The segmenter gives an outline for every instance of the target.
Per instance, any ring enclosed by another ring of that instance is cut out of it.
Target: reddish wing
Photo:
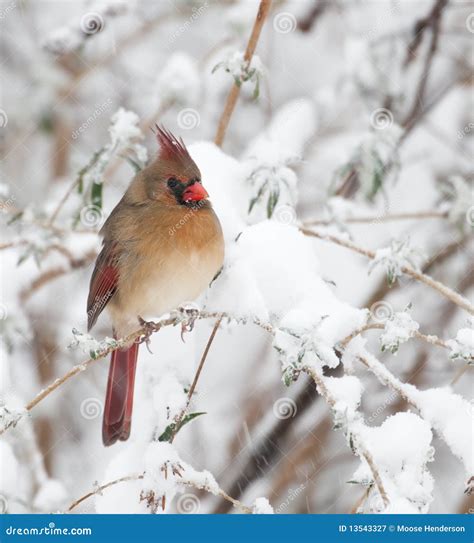
[[[87,303],[88,331],[93,327],[98,317],[117,289],[118,275],[117,263],[118,259],[117,248],[115,243],[105,242],[101,251],[97,258],[94,270],[91,279],[88,299]]]

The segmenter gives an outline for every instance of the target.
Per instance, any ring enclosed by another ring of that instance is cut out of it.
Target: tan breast
[[[129,248],[120,266],[120,274],[117,293],[109,304],[109,310],[115,327],[120,334],[126,334],[136,329],[138,315],[144,318],[158,317],[186,302],[193,301],[206,289],[222,265],[224,256],[224,244],[221,227],[217,217],[211,207],[196,210],[175,206],[166,210],[148,210],[140,215],[140,224],[136,224],[134,235],[129,238]]]

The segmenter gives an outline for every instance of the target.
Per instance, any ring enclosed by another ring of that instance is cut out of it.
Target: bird
[[[224,257],[224,239],[221,225],[203,185],[200,170],[190,155],[182,139],[178,139],[164,127],[156,125],[153,130],[159,146],[157,156],[133,178],[120,201],[112,211],[99,232],[103,238],[101,250],[96,260],[91,278],[87,303],[88,332],[94,325],[105,307],[111,319],[114,338],[125,338],[132,333],[151,316],[160,316],[186,303],[194,300],[205,290],[222,268]],[[132,417],[134,389],[139,343],[135,339],[112,352],[103,414],[102,437],[105,446],[110,446],[119,440],[125,441],[130,437]]]

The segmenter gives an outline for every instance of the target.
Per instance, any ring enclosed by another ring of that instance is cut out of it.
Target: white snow
[[[198,99],[200,91],[200,78],[196,64],[192,57],[183,52],[176,52],[171,55],[157,77],[156,90],[160,104],[167,104],[174,101],[182,105],[195,104]]]
[[[368,500],[368,505],[372,510],[366,512],[401,513],[426,513],[431,502],[434,483],[431,475],[427,469],[427,463],[433,460],[434,450],[431,445],[432,437],[430,426],[418,416],[412,413],[398,413],[385,420],[380,427],[364,427],[361,432],[380,474],[390,502],[386,509],[381,500]],[[353,476],[353,480],[366,485],[373,481],[373,477],[368,464],[364,460]]]
[[[375,268],[379,266],[383,267],[386,272],[388,281],[391,286],[397,279],[403,275],[403,268],[408,266],[418,271],[422,255],[419,251],[410,247],[409,240],[404,240],[392,240],[390,246],[377,250],[374,258],[369,265],[369,273]]]
[[[260,497],[255,499],[253,507],[253,513],[256,514],[273,514],[274,512],[273,508],[270,504],[267,498],[263,497]]]
[[[379,339],[383,351],[388,349],[393,355],[397,353],[399,346],[409,340],[419,328],[419,324],[413,320],[408,311],[394,313],[392,317],[387,320],[385,324],[385,328]]]
[[[451,351],[451,358],[460,358],[472,363],[474,359],[474,317],[469,320],[470,328],[461,328],[457,333],[455,339],[448,340],[447,343]]]
[[[414,399],[424,419],[429,422],[436,431],[440,434],[451,450],[463,463],[468,478],[474,474],[474,461],[472,436],[469,430],[473,428],[474,418],[474,412],[472,404],[446,387],[421,391],[415,389],[411,390],[410,397]]]

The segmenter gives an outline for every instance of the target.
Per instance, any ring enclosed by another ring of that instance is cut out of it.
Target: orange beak
[[[183,199],[185,202],[194,201],[199,201],[209,197],[209,195],[202,185],[202,184],[196,182],[190,186],[184,191],[183,195]]]

